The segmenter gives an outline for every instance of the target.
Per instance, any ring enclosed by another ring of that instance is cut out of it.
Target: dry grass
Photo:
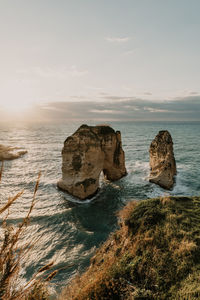
[[[145,299],[199,299],[200,291],[200,198],[196,197],[191,198],[185,197],[172,197],[166,196],[161,198],[147,200],[136,203],[134,202],[130,203],[119,213],[120,219],[120,229],[113,233],[91,260],[91,264],[87,271],[81,275],[77,275],[62,293],[60,300],[76,300]]]
[[[0,175],[0,184],[1,182],[3,172],[4,162],[4,161],[1,162]]]
[[[23,191],[22,191],[18,193],[13,197],[10,197],[7,202],[4,206],[0,208],[0,214],[1,214],[8,209],[9,209],[9,208],[12,204],[12,202],[13,204],[15,200],[16,201],[23,193]]]
[[[12,226],[7,224],[7,219],[9,215],[8,209],[23,193],[23,191],[20,192],[13,197],[8,199],[7,203],[2,207],[0,209],[0,214],[7,211],[7,214],[2,223],[2,227],[4,234],[0,244],[0,300],[33,300],[44,300],[48,298],[48,294],[46,286],[46,283],[50,280],[56,275],[57,271],[50,272],[49,274],[45,274],[52,268],[53,263],[51,263],[38,270],[29,282],[27,282],[24,286],[18,287],[16,285],[20,270],[20,263],[22,259],[27,256],[31,248],[31,245],[27,245],[22,248],[19,245],[19,241],[22,234],[25,234],[25,230],[30,221],[30,216],[36,202],[36,195],[39,185],[40,178],[41,174],[39,173],[35,186],[33,196],[30,207],[25,218],[23,220],[16,228]],[[0,179],[3,171],[3,164],[2,162],[0,174]]]
[[[197,248],[197,246],[195,242],[194,241],[190,241],[184,237],[177,245],[177,241],[176,241],[174,246],[173,244],[174,252],[175,257],[176,255],[179,256],[183,256],[187,254],[190,255],[190,253],[196,250]]]
[[[125,209],[120,210],[118,213],[118,215],[122,221],[129,219],[132,213],[132,212],[136,206],[137,204],[137,202],[136,201],[132,201],[128,203],[124,208]]]
[[[160,200],[163,205],[167,204],[166,205],[170,204],[168,203],[172,201],[172,200],[170,196],[168,195],[164,195],[166,196],[162,196],[161,195]]]

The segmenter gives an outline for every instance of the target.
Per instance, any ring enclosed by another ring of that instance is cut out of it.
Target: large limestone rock
[[[169,132],[167,131],[160,131],[153,141],[151,143],[149,152],[150,154],[150,169],[151,169],[149,181],[159,185],[160,186],[166,189],[170,189],[173,187],[175,180],[174,176],[175,176],[177,172],[176,169],[176,164],[173,151],[173,143],[172,138]]]
[[[27,151],[25,150],[20,150],[20,151],[18,150],[22,148],[17,147],[5,146],[0,144],[0,161],[7,160],[11,160],[16,159],[27,153]]]
[[[127,174],[125,166],[125,157],[121,142],[121,135],[119,131],[114,131],[110,126],[94,126],[82,125],[74,134],[68,137],[64,143],[62,154],[63,163],[62,164],[62,179],[57,183],[58,187],[81,199],[85,199],[90,197],[96,193],[99,187],[99,178],[102,170],[107,179],[113,181],[119,179]]]

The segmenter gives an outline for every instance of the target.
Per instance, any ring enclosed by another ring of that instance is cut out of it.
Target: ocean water
[[[24,193],[10,208],[9,222],[16,224],[21,221],[29,209],[38,172],[42,172],[41,178],[37,195],[37,202],[31,216],[31,220],[22,243],[34,243],[24,262],[21,274],[21,282],[30,279],[34,272],[49,262],[54,261],[54,269],[61,269],[50,285],[52,294],[59,292],[76,273],[81,271],[88,266],[91,257],[99,245],[106,240],[108,236],[117,226],[117,211],[131,200],[139,200],[167,194],[176,195],[200,195],[200,123],[166,123],[158,122],[134,123],[110,122],[109,124],[116,130],[121,130],[123,147],[125,153],[128,175],[120,180],[113,183],[101,179],[101,190],[93,199],[86,201],[78,201],[66,193],[57,189],[56,182],[61,176],[61,152],[64,140],[76,130],[81,124],[22,126],[0,127],[0,144],[23,147],[29,152],[20,159],[5,162],[2,180],[0,187],[0,206],[11,196],[24,189]],[[159,130],[169,130],[173,138],[175,155],[178,173],[176,179],[176,184],[172,191],[166,191],[154,184],[148,182],[149,170],[149,145]]]

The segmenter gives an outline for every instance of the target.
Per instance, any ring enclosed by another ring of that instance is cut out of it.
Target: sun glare
[[[10,100],[1,103],[1,106],[4,112],[9,115],[15,115],[17,116],[22,115],[29,112],[31,110],[33,103],[26,101],[14,100]]]

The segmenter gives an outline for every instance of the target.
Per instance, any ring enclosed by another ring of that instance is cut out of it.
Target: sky
[[[200,49],[200,0],[64,0],[0,0],[0,121],[13,120],[25,120],[54,122],[72,119],[95,120],[175,120],[200,120],[200,61],[199,57]]]

